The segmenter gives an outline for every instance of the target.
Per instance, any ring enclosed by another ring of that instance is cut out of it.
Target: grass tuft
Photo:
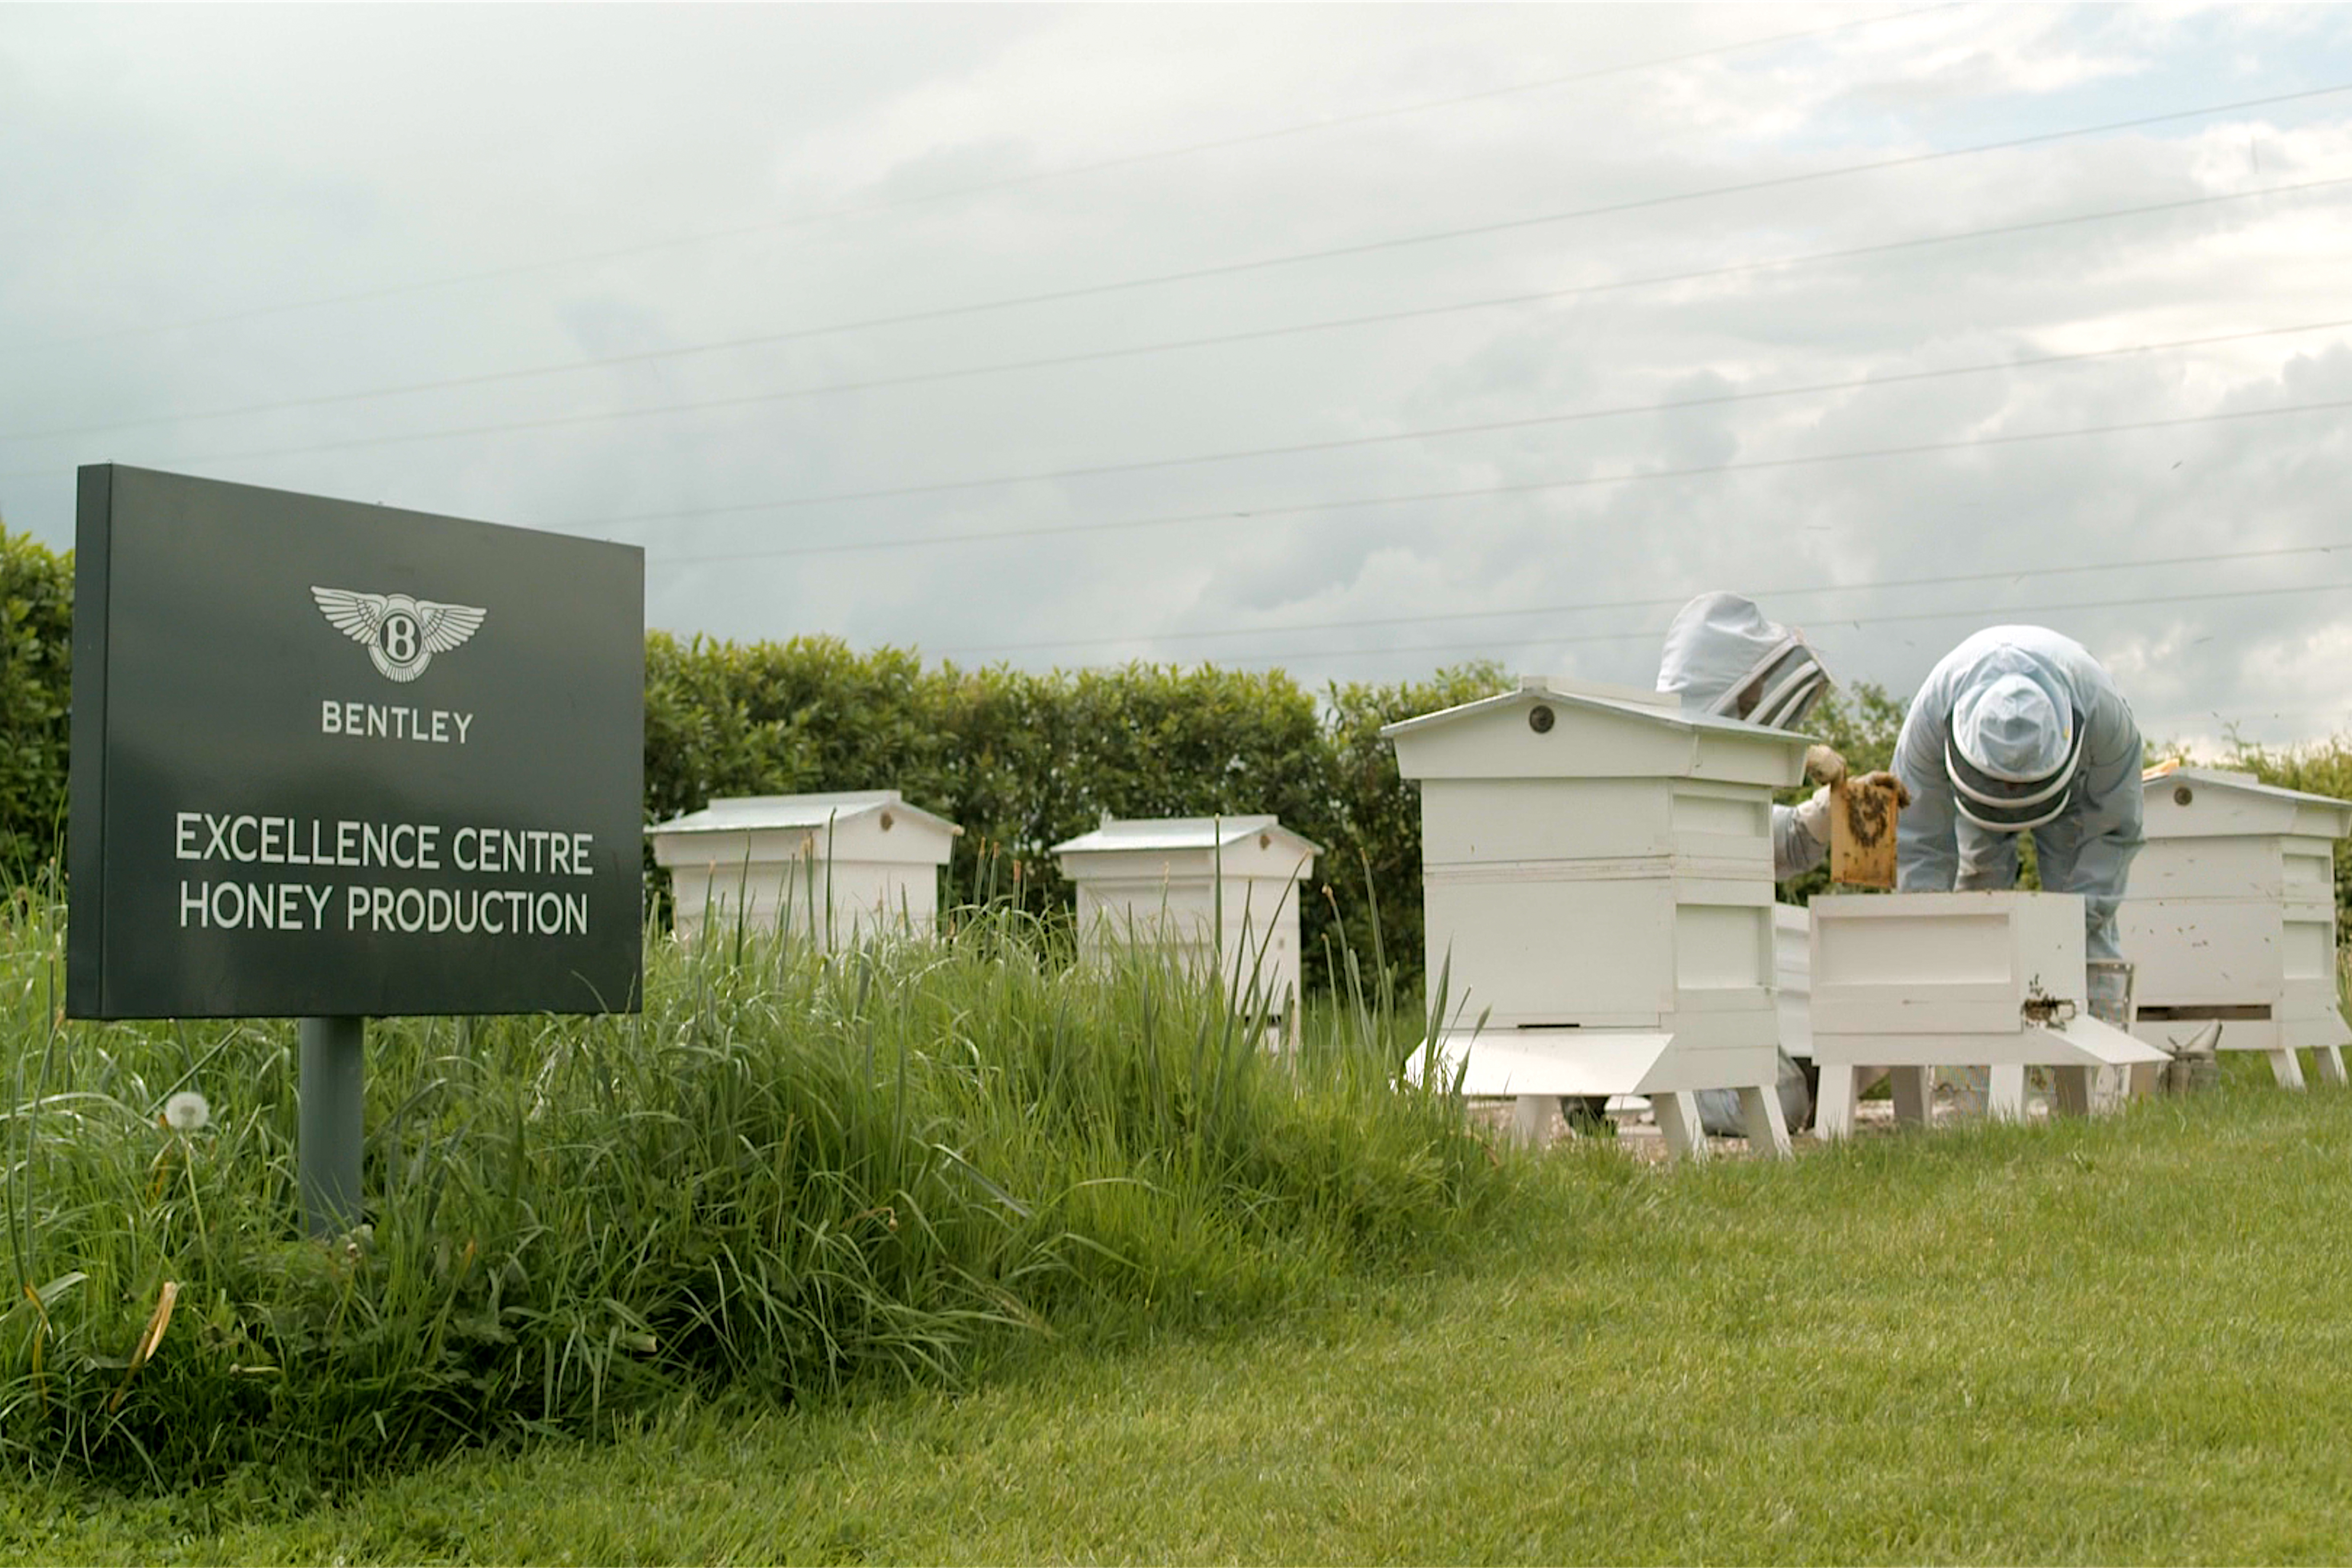
[[[1010,910],[966,911],[940,941],[889,942],[826,958],[793,942],[733,931],[691,952],[655,943],[642,1017],[389,1019],[369,1026],[365,1224],[325,1245],[300,1237],[295,1174],[295,1033],[289,1022],[66,1025],[56,1010],[63,930],[54,907],[23,900],[0,936],[10,1097],[0,1116],[12,1288],[0,1310],[0,1453],[28,1468],[173,1489],[284,1465],[331,1480],[534,1436],[599,1436],[686,1396],[799,1404],[862,1382],[956,1385],[992,1352],[1044,1335],[1128,1336],[1238,1321],[1310,1298],[1338,1269],[1412,1260],[1456,1243],[1525,1169],[1479,1144],[1447,1098],[1394,1087],[1396,1020],[1380,997],[1317,1015],[1295,1053],[1262,1050],[1265,1016],[1151,952],[1080,966],[1060,938]],[[163,1102],[192,1089],[208,1102],[204,1126],[167,1125]]]

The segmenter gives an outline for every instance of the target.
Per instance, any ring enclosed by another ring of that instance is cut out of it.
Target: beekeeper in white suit
[[[1831,684],[1825,667],[1800,632],[1772,622],[1749,598],[1717,591],[1693,598],[1677,613],[1666,634],[1655,689],[1680,696],[1685,710],[1738,719],[1786,731],[1798,731]],[[1775,880],[1788,880],[1817,866],[1828,853],[1830,787],[1845,775],[1845,763],[1831,747],[1814,746],[1807,752],[1807,772],[1821,784],[1814,795],[1794,806],[1775,805],[1770,813]],[[1703,1091],[1696,1098],[1702,1127],[1712,1135],[1744,1135],[1735,1090]],[[1785,1119],[1792,1130],[1805,1124],[1813,1100],[1804,1073],[1783,1053],[1778,1083]]]
[[[2105,668],[2081,645],[2053,631],[2032,626],[2002,626],[1978,632],[1944,657],[1929,674],[1908,710],[1897,743],[1894,770],[1913,797],[1897,826],[1897,888],[1903,891],[2007,889],[2018,880],[2021,834],[2032,834],[2041,887],[2084,896],[2093,1007],[2120,1005],[2124,972],[2100,963],[2119,959],[2116,916],[2132,862],[2143,842],[2142,740],[2127,704]],[[1983,1069],[1972,1069],[1967,1079],[1980,1100]]]
[[[1701,594],[1678,611],[1666,634],[1655,689],[1680,696],[1685,710],[1738,719],[1785,731],[1797,731],[1831,683],[1825,668],[1801,634],[1768,619],[1753,601],[1728,592]],[[1819,864],[1828,851],[1830,785],[1844,776],[1843,760],[1827,746],[1815,746],[1807,752],[1807,771],[1822,784],[1813,796],[1793,807],[1775,805],[1771,815],[1775,880],[1788,880]]]
[[[2131,864],[2142,843],[2141,737],[2127,704],[2105,668],[2079,643],[2043,627],[2004,625],[1974,634],[1937,662],[1911,704],[1898,739],[1894,770],[1913,797],[1897,827],[1897,886],[1901,891],[1998,889],[2014,887],[2019,870],[2019,835],[2032,832],[2042,888],[2084,896],[2087,957],[2118,960],[2116,917]]]

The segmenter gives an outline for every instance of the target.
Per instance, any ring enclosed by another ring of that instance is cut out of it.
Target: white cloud
[[[1848,7],[865,7],[0,11],[0,437],[632,355],[666,354],[545,375],[0,444],[0,503],[12,525],[68,541],[74,463],[111,458],[643,542],[656,624],[743,637],[819,630],[940,650],[1103,638],[1002,655],[1030,665],[1143,657],[1289,662],[1302,679],[1405,676],[1466,657],[1643,681],[1671,598],[1707,586],[1782,591],[1766,608],[1810,628],[1842,676],[1906,689],[1976,624],[2039,617],[2109,658],[2152,733],[2294,742],[2352,723],[2348,552],[2156,565],[2168,558],[2352,542],[2337,503],[2352,476],[2341,414],[2254,419],[1624,483],[1564,481],[2208,416],[2352,396],[2352,330],[1919,381],[1911,373],[2352,317],[2352,187],[1162,353],[763,402],[775,392],[1395,313],[2352,174],[2350,95],[1303,262],[976,312],[970,304],[1635,202],[2329,84],[2352,62],[2352,20],[2328,9],[1956,7],[1790,42],[1077,174],[1052,171],[1860,20]],[[1864,388],[1087,476],[1081,469],[1860,379]],[[685,563],[685,556],[1200,516],[1200,521],[921,548]],[[822,504],[753,505],[1019,474],[1059,477]],[[540,419],[573,423],[392,444],[326,445]],[[729,230],[732,237],[543,267],[551,259]],[[1339,499],[1417,496],[1410,504],[1298,510]],[[1426,620],[1498,606],[1542,610],[1512,619]]]

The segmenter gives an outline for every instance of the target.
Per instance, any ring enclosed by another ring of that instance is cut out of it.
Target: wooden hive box
[[[647,829],[656,863],[672,873],[675,934],[688,942],[704,931],[730,931],[740,918],[747,928],[813,937],[826,951],[877,933],[929,934],[937,922],[940,875],[961,827],[906,803],[896,790],[727,798]]]
[[[1522,1097],[1648,1095],[1677,1152],[1701,1150],[1690,1093],[1709,1088],[1739,1089],[1758,1146],[1787,1149],[1778,1098],[1770,809],[1774,790],[1800,783],[1808,737],[1683,710],[1671,694],[1532,677],[1509,692],[1386,727],[1404,776],[1421,783],[1428,975],[1449,974],[1451,1020],[1434,1044],[1468,1094]]]
[[[1969,891],[1881,895],[1819,895],[1810,902],[1811,1053],[1822,1076],[1815,1125],[1824,1138],[1840,1137],[1852,1129],[1853,1069],[1866,1066],[1906,1069],[1914,1120],[1925,1117],[1924,1071],[1932,1066],[1986,1066],[1993,1069],[1988,1108],[1995,1115],[2022,1117],[2025,1067],[2041,1066],[2062,1070],[2061,1100],[2087,1110],[2091,1072],[2102,1068],[2162,1063],[2166,1053],[2089,1016],[2083,900],[2076,894],[2016,891]]]
[[[2352,832],[2352,803],[2264,784],[2245,773],[2205,768],[2151,770],[2143,779],[2146,843],[2134,862],[2118,923],[2123,953],[2134,963],[2138,1012],[2136,1032],[2155,1043],[2178,1044],[2220,1022],[2219,1048],[2265,1051],[2281,1082],[2301,1087],[2295,1051],[2315,1049],[2324,1076],[2343,1082],[2342,1047],[2352,1040],[2337,1002],[2334,846]]]
[[[1226,974],[1237,1002],[1261,1002],[1276,1016],[1289,1017],[1299,991],[1299,900],[1322,848],[1265,815],[1144,819],[1106,819],[1098,828],[1053,847],[1062,869],[1076,886],[1077,931],[1082,953],[1099,955],[1130,941],[1152,943]]]
[[[1811,1059],[1811,925],[1806,909],[1777,902],[1772,910],[1775,952],[1776,1006],[1780,1030],[1779,1049],[1794,1059]]]

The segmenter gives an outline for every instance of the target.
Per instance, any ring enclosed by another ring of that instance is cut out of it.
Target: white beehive
[[[1780,1030],[1780,1049],[1793,1059],[1811,1059],[1811,923],[1805,908],[1776,903],[1772,910],[1775,969],[1776,1007]]]
[[[906,803],[895,790],[727,798],[647,829],[656,863],[672,873],[675,933],[688,941],[702,931],[731,931],[740,919],[747,928],[812,935],[827,951],[874,932],[928,934],[937,922],[940,873],[961,828]]]
[[[1990,1067],[1989,1112],[2022,1117],[2025,1067],[2043,1066],[2058,1072],[2062,1101],[2072,1109],[2088,1109],[2092,1072],[2103,1068],[2162,1063],[2168,1055],[2092,1016],[2087,1007],[2084,901],[2077,894],[2016,890],[1816,896],[1811,901],[1811,1011],[1812,1058],[1821,1073],[1816,1128],[1827,1139],[1851,1131],[1856,1067],[1896,1068],[1916,1116],[1925,1116],[1923,1069],[1937,1066]]]
[[[2219,1048],[2266,1051],[2281,1081],[2299,1088],[2303,1080],[2294,1052],[2313,1048],[2326,1078],[2345,1080],[2340,1047],[2352,1041],[2337,1000],[2333,858],[2336,842],[2352,833],[2352,802],[2269,786],[2241,772],[2180,767],[2143,778],[2146,843],[2134,862],[2119,918],[2121,948],[2135,965],[2140,1037],[2157,1043],[2181,1041],[2220,1021]]]
[[[1387,727],[1404,776],[1421,782],[1428,976],[1450,975],[1448,1008],[1457,1010],[1436,1044],[1449,1068],[1465,1063],[1465,1093],[1518,1097],[1647,1095],[1676,1152],[1700,1152],[1693,1091],[1737,1089],[1757,1146],[1788,1149],[1778,1098],[1769,805],[1774,790],[1801,781],[1806,737],[1682,710],[1674,695],[1531,677],[1516,690]]]
[[[1274,816],[1107,820],[1097,829],[1053,847],[1063,871],[1076,886],[1077,930],[1083,953],[1133,941],[1153,942],[1205,965],[1213,961],[1231,982],[1236,999],[1249,1000],[1250,987],[1273,1014],[1286,1016],[1299,990],[1299,900],[1321,847],[1282,826]]]

